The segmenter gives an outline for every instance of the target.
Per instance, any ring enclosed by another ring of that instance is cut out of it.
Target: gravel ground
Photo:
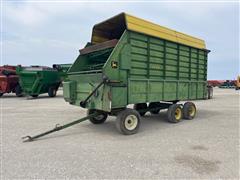
[[[2,152],[1,156],[2,166],[2,179],[34,179],[38,178],[49,179],[115,179],[119,178],[124,179],[184,178],[231,178],[239,179],[239,93],[232,89],[222,89],[214,88],[214,99],[208,100],[195,101],[198,111],[198,113],[194,120],[186,120],[177,124],[173,124],[166,122],[166,111],[161,112],[159,115],[151,116],[148,114],[143,118],[140,130],[138,134],[130,136],[125,136],[118,133],[115,127],[114,117],[109,117],[105,124],[99,125],[94,125],[87,121],[64,130],[47,136],[33,142],[27,143],[22,143],[21,137],[25,135],[33,135],[51,129],[58,123],[63,124],[79,118],[85,116],[85,110],[81,108],[70,105],[63,100],[61,91],[58,92],[58,96],[54,98],[48,98],[45,94],[36,99],[18,98],[13,95],[5,95],[0,99],[2,106],[2,119],[1,123],[2,143]]]

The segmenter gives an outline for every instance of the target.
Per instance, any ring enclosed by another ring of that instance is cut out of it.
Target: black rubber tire
[[[30,95],[34,98],[37,98],[39,96],[37,95]]]
[[[177,104],[173,104],[168,108],[167,115],[168,121],[172,123],[177,123],[181,121],[182,121],[183,115],[183,113],[181,105]],[[176,112],[177,110],[180,114],[180,117],[178,118],[176,118]]]
[[[23,95],[22,89],[20,85],[18,84],[15,88],[15,93],[17,97],[22,97]]]
[[[183,107],[183,118],[189,120],[195,119],[193,118],[196,116],[196,107],[194,103],[190,102],[186,102]],[[194,108],[194,111],[195,113],[191,113],[192,108]]]
[[[94,124],[101,124],[105,122],[108,116],[109,115],[105,112],[103,112],[97,111],[101,114],[99,116],[90,118],[89,121]],[[93,109],[89,109],[87,112],[87,115],[89,115],[94,113],[98,110]]]
[[[57,93],[57,89],[54,87],[49,87],[48,92],[49,97],[55,97]]]
[[[0,93],[0,97],[3,96],[4,93]]]
[[[139,104],[134,104],[134,105],[133,109],[137,111],[138,111],[138,113],[142,116],[144,116],[145,115],[147,111],[143,112],[145,111],[141,112],[140,111],[140,110],[147,109],[147,104],[145,103],[137,103]]]
[[[156,108],[161,106],[161,103],[159,102],[151,102],[148,107],[151,109],[152,108]],[[160,108],[159,110],[149,110],[151,114],[158,114],[160,112]]]
[[[117,129],[121,134],[128,135],[136,134],[138,132],[140,125],[140,114],[135,110],[127,108],[127,109],[124,110],[118,113],[120,114],[117,115],[116,122],[116,127]],[[136,124],[133,124],[133,129],[129,129],[126,125],[125,123],[129,123],[124,121],[128,120],[129,122],[129,119],[127,119],[130,115],[134,115],[133,116],[135,120],[134,120]]]

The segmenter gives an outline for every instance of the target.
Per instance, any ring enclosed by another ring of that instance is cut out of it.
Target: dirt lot
[[[151,116],[148,114],[143,118],[140,130],[138,134],[130,136],[125,136],[118,133],[115,127],[114,117],[109,117],[106,123],[99,125],[94,125],[87,121],[67,129],[45,137],[33,142],[27,143],[22,143],[21,137],[25,135],[33,135],[52,128],[58,123],[63,124],[79,118],[85,116],[85,110],[68,104],[64,101],[61,91],[56,98],[49,98],[45,94],[36,99],[18,98],[13,95],[5,95],[0,99],[2,107],[1,115],[2,151],[1,159],[2,161],[2,179],[36,178],[57,179],[63,178],[78,179],[109,178],[107,179],[125,178],[134,179],[173,178],[239,178],[239,93],[232,89],[221,89],[215,88],[214,99],[197,101],[195,103],[199,112],[194,120],[186,120],[177,124],[173,124],[166,122],[166,111],[161,112],[159,115]]]

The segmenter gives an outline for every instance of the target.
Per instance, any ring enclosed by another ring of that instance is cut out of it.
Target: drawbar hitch
[[[96,112],[87,116],[72,122],[66,124],[61,126],[58,123],[53,129],[37,135],[33,136],[28,136],[22,137],[23,141],[23,142],[27,142],[34,141],[36,139],[46,135],[50,134],[54,132],[59,131],[63,129],[67,128],[74,125],[87,120],[93,117],[98,115],[98,113]]]

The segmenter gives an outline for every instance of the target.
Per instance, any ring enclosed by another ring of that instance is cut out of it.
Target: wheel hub
[[[181,109],[179,108],[177,108],[175,112],[175,116],[176,120],[180,120],[181,118]]]
[[[190,116],[194,116],[196,111],[194,107],[192,105],[189,109],[189,114]]]
[[[137,117],[134,115],[130,115],[126,117],[125,121],[125,125],[126,129],[131,130],[135,129],[137,127],[138,121]]]

